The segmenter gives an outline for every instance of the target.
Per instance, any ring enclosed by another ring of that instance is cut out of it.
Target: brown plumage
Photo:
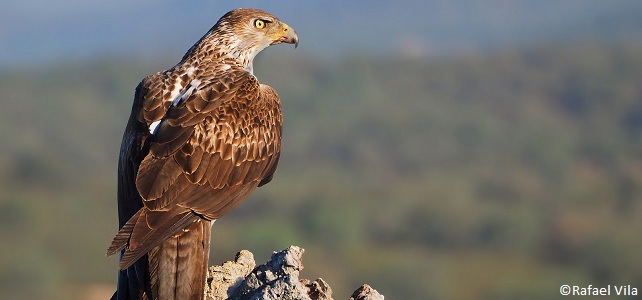
[[[267,183],[271,180],[279,160],[282,122],[280,103],[277,93],[269,86],[260,84],[252,72],[252,62],[255,55],[268,46],[284,42],[298,44],[298,39],[293,29],[270,14],[257,9],[236,9],[224,15],[209,32],[189,50],[178,64],[171,69],[148,76],[137,86],[131,115],[124,134],[120,152],[118,178],[118,194],[120,230],[109,247],[107,255],[121,251],[119,283],[113,299],[202,299],[210,240],[210,224],[239,204],[257,187]]]

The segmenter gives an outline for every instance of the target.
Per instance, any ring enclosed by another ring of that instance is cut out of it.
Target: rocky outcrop
[[[300,278],[299,274],[303,267],[302,260],[304,249],[296,246],[292,246],[280,252],[275,252],[267,263],[257,266],[252,253],[246,250],[240,251],[233,261],[229,261],[220,266],[213,266],[209,268],[205,294],[206,299],[211,300],[227,299],[242,300],[333,300],[331,287],[321,278],[312,281]],[[349,299],[354,300],[381,300],[385,298],[368,285],[363,285],[356,290]]]

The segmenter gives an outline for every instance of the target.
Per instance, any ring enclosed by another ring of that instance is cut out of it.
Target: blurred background
[[[3,299],[108,299],[115,287],[117,258],[103,256],[117,228],[116,201],[116,164],[121,135],[130,111],[135,86],[145,75],[171,67],[224,13],[236,7],[257,7],[272,12],[298,31],[300,47],[271,46],[254,61],[257,77],[280,92],[286,121],[282,157],[276,178],[213,227],[211,265],[231,260],[239,249],[250,249],[260,263],[291,244],[306,248],[304,278],[322,277],[334,288],[334,299],[345,299],[360,285],[367,282],[389,299],[556,299],[561,285],[629,285],[642,288],[642,1],[545,0],[519,1],[336,1],[131,1],[29,0],[0,3],[0,287]]]

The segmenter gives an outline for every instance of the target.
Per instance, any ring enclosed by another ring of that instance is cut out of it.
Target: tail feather
[[[155,299],[197,299],[203,299],[203,293],[205,284],[209,253],[211,226],[211,221],[200,219],[186,227],[149,252],[148,256],[149,262],[149,271],[151,282],[151,289]]]

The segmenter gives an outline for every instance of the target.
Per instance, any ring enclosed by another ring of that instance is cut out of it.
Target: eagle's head
[[[261,51],[271,45],[283,43],[293,44],[298,47],[298,38],[294,29],[271,14],[258,9],[248,8],[239,8],[226,13],[206,35],[205,40],[220,54],[239,61],[251,72],[253,58]]]

